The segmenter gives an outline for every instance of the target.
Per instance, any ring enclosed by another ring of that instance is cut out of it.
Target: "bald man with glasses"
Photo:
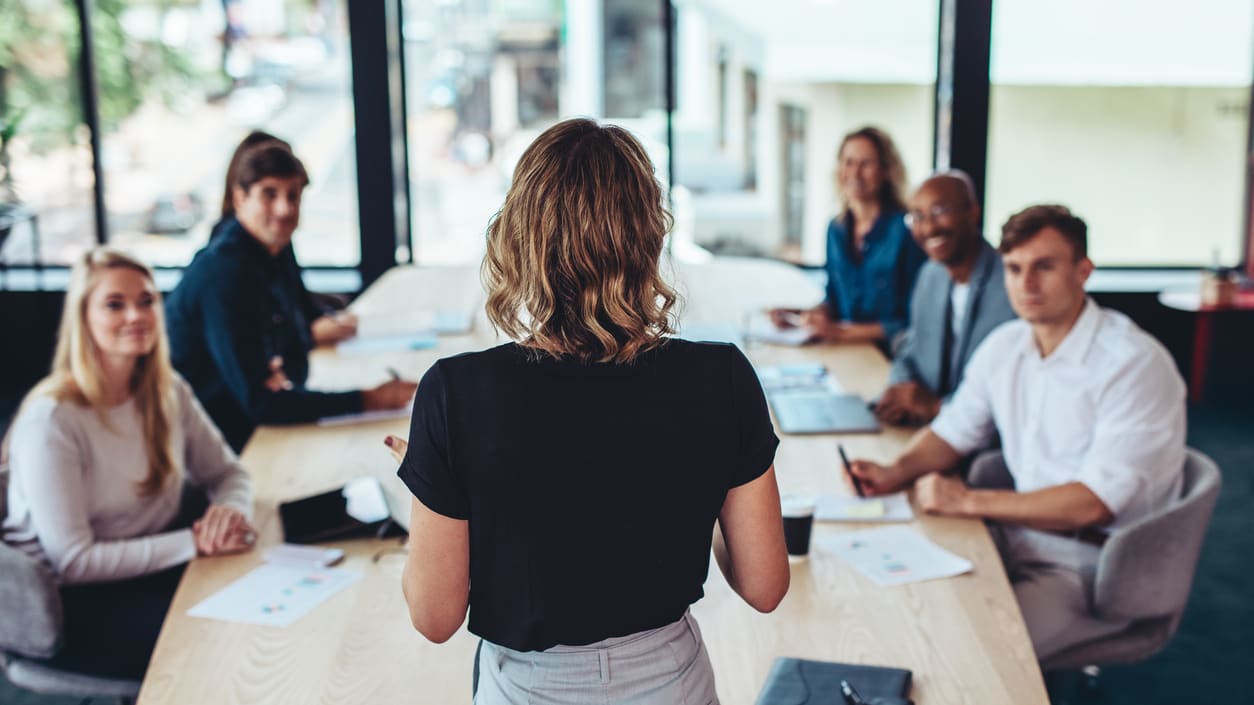
[[[979,233],[979,208],[969,176],[959,171],[948,171],[931,176],[913,193],[905,220],[916,242],[930,259],[921,270],[911,299],[910,324],[896,351],[887,388],[875,408],[876,415],[887,424],[918,425],[930,422],[960,383],[968,359],[986,335],[1003,322],[1016,318],[1004,286],[1001,256]]]

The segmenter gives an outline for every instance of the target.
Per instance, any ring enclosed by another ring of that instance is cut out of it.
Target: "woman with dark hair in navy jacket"
[[[341,331],[320,331],[323,316],[305,288],[290,243],[299,221],[301,194],[309,181],[304,166],[283,141],[262,139],[236,156],[229,174],[231,209],[215,227],[210,243],[197,254],[166,301],[172,360],[233,448],[240,451],[257,425],[310,422],[322,417],[376,409],[399,408],[410,403],[416,384],[394,379],[370,389],[339,392],[320,392],[307,389],[308,353],[316,344],[333,342],[344,337]]]

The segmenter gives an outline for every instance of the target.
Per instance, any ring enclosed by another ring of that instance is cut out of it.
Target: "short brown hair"
[[[1087,258],[1087,225],[1082,219],[1075,215],[1066,206],[1054,204],[1042,204],[1028,207],[1012,215],[1002,227],[1002,238],[998,248],[999,252],[1006,254],[1030,240],[1047,227],[1051,227],[1058,231],[1071,246],[1076,261]]]
[[[221,213],[221,219],[234,215],[233,187],[236,185],[237,175],[242,157],[253,148],[267,142],[276,142],[291,151],[291,147],[289,143],[269,133],[259,130],[254,130],[242,139],[234,151],[227,168]]]
[[[256,183],[264,179],[273,177],[282,179],[299,178],[305,187],[309,184],[308,174],[303,164],[292,152],[286,143],[278,140],[262,141],[240,155],[233,177],[233,187],[241,188],[246,192]]]
[[[506,334],[554,357],[570,356],[583,362],[628,363],[641,353],[659,345],[673,330],[671,317],[678,295],[662,278],[658,266],[664,239],[673,221],[662,203],[662,189],[642,145],[626,129],[585,119],[571,119],[547,129],[527,148],[517,165],[504,204],[489,224],[482,274],[488,294],[485,311],[494,326]]]

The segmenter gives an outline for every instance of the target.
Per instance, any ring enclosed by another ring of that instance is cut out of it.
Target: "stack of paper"
[[[467,333],[472,329],[473,317],[467,313],[456,311],[408,311],[400,312],[363,314],[358,317],[358,337],[368,338],[423,334],[451,335]]]
[[[720,342],[731,343],[739,346],[743,346],[743,335],[737,327],[729,325],[694,321],[686,321],[681,323],[679,332],[676,337],[686,340],[697,342]]]
[[[323,427],[331,427],[402,418],[407,418],[411,415],[412,402],[400,408],[368,411],[325,417],[316,420],[317,425]]]
[[[768,393],[786,390],[809,389],[818,389],[838,393],[842,391],[836,379],[828,374],[826,367],[818,363],[797,363],[795,364],[784,364],[758,368],[757,373],[764,390]]]
[[[337,354],[348,356],[400,351],[428,349],[437,346],[437,335],[453,335],[469,333],[474,319],[467,313],[455,311],[408,311],[398,312],[363,314],[358,317],[357,336],[336,345]]]
[[[821,549],[835,554],[880,586],[893,586],[959,575],[971,571],[972,565],[969,561],[942,549],[913,529],[903,526],[890,526],[826,536],[817,541]]]
[[[358,336],[340,343],[336,346],[336,350],[339,355],[348,356],[411,350],[420,350],[435,347],[438,343],[434,333],[429,332],[414,334],[402,334],[370,337]]]
[[[798,346],[803,345],[810,341],[813,335],[810,329],[804,326],[798,326],[790,328],[778,328],[770,319],[768,314],[762,312],[749,317],[745,334],[746,338],[774,345],[789,346]]]

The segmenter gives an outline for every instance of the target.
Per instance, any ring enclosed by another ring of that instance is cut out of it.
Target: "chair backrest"
[[[56,581],[47,565],[17,548],[0,541],[0,651],[10,651],[34,658],[49,658],[60,648],[62,624],[62,608]],[[7,517],[7,493],[9,477],[7,463],[0,462],[0,523]]]
[[[1015,482],[1007,467],[1002,450],[990,450],[982,453],[973,460],[967,473],[966,480],[971,487],[981,489],[1015,489]]]
[[[9,478],[8,463],[0,457],[0,524],[7,518],[7,497]]]
[[[1183,470],[1183,485],[1180,498],[1166,507],[1114,532],[1103,548],[1099,558],[1094,589],[1094,612],[1100,617],[1133,619],[1164,616],[1179,617],[1187,601],[1202,543],[1221,484],[1220,470],[1212,459],[1197,451],[1188,449]]]

